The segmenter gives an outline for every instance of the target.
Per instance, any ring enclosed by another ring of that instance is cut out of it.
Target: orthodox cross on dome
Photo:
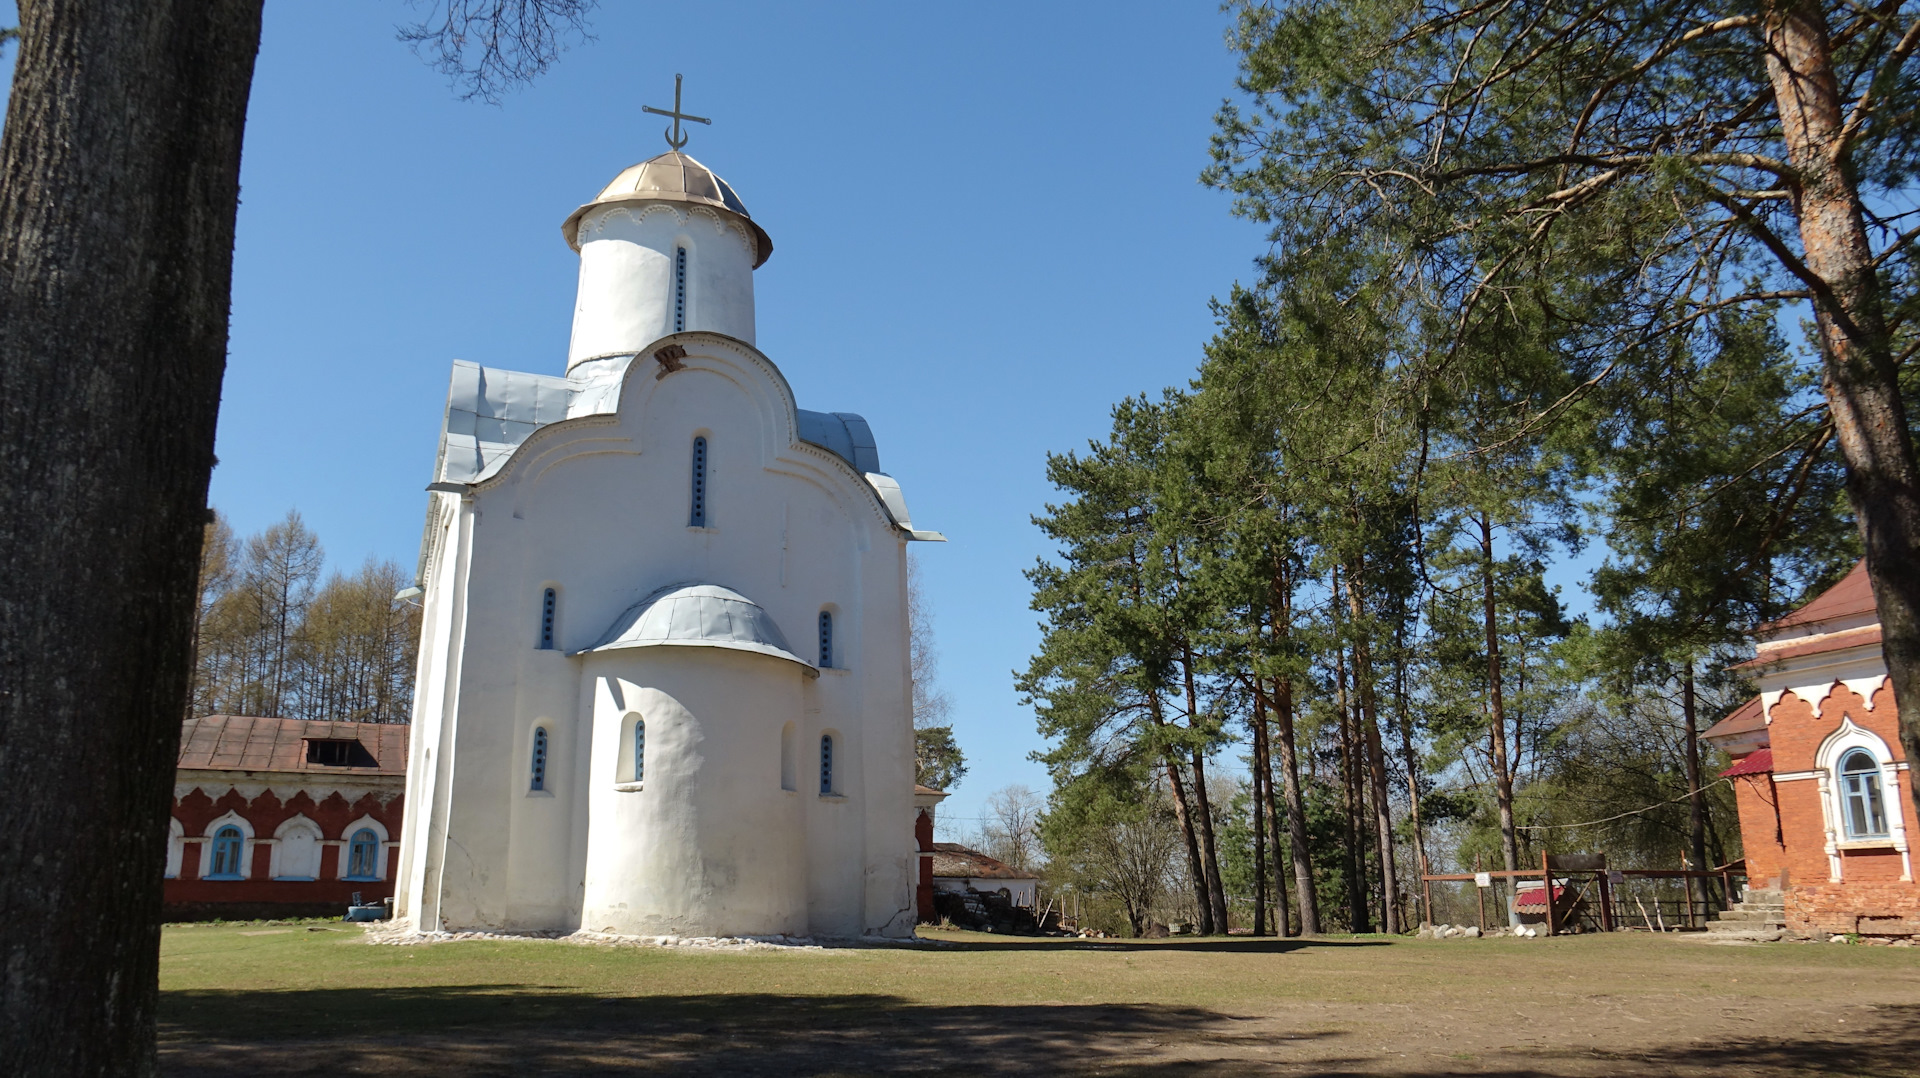
[[[673,109],[669,111],[643,105],[644,112],[671,117],[674,122],[672,128],[665,133],[666,141],[673,150],[678,151],[687,144],[688,138],[681,130],[681,121],[686,120],[711,125],[713,120],[681,112],[681,91],[683,76],[677,73],[675,77],[675,100]]]

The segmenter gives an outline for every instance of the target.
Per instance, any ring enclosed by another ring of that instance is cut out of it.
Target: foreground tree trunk
[[[1814,304],[1824,353],[1823,385],[1847,473],[1848,496],[1864,540],[1866,564],[1883,633],[1883,650],[1899,714],[1900,739],[1908,761],[1920,760],[1920,474],[1885,316],[1883,289],[1865,226],[1862,203],[1850,164],[1851,141],[1833,66],[1829,28],[1818,4],[1773,3],[1766,14],[1767,67],[1790,163],[1798,174],[1790,189],[1800,231],[1806,274],[1816,283]],[[1920,809],[1920,782],[1910,792]]]
[[[153,1075],[162,855],[189,665],[200,549],[225,353],[242,131],[260,27],[261,0],[36,0],[23,4],[20,47],[0,155],[0,536],[0,904],[0,1073],[16,1076]]]

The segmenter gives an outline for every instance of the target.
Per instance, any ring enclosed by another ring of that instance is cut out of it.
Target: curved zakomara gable
[[[676,376],[691,374],[718,375],[741,390],[758,409],[760,437],[759,455],[762,468],[811,483],[832,497],[849,519],[858,519],[860,505],[887,529],[898,528],[870,483],[840,456],[800,440],[798,432],[797,405],[789,384],[775,365],[754,347],[733,337],[709,331],[687,331],[660,338],[644,348],[624,373],[615,411],[570,418],[542,427],[527,437],[493,475],[472,485],[474,491],[523,482],[528,490],[554,468],[576,458],[597,455],[641,455],[632,438],[612,433],[630,416],[641,415],[660,384],[651,354],[672,343],[688,351]],[[513,509],[517,514],[524,506],[517,499]]]

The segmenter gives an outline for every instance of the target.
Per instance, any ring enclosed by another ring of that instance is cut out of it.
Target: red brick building
[[[1803,935],[1858,932],[1866,935],[1909,936],[1920,934],[1920,885],[1915,882],[1911,841],[1920,830],[1911,799],[1912,774],[1898,739],[1896,709],[1881,647],[1881,630],[1863,563],[1839,583],[1789,616],[1758,628],[1758,657],[1740,666],[1759,682],[1761,693],[1704,733],[1736,759],[1723,774],[1734,778],[1750,887],[1783,891],[1788,930]]]
[[[409,729],[406,725],[317,721],[241,716],[211,716],[184,723],[165,871],[165,916],[170,920],[340,915],[355,891],[371,904],[392,896],[403,807]]]
[[[918,851],[918,871],[916,879],[916,916],[919,923],[931,923],[937,920],[933,897],[935,888],[933,874],[935,812],[938,804],[948,796],[945,792],[917,784],[914,789],[915,821],[915,834]]]

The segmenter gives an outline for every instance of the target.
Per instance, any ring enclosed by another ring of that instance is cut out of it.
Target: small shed
[[[1038,879],[1034,874],[1010,866],[992,857],[956,843],[933,843],[932,871],[934,888],[938,891],[963,892],[970,889],[984,893],[998,893],[1007,898],[1013,905],[1031,909],[1035,907]]]

